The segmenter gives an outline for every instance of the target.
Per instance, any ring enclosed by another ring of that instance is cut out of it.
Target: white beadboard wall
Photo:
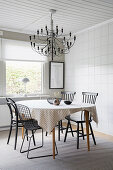
[[[97,105],[97,110],[99,122],[98,127],[94,124],[93,125],[94,129],[95,129],[104,133],[108,134],[113,135],[113,22],[108,23],[100,25],[80,33],[77,35],[77,39],[75,44],[72,48],[70,52],[66,57],[65,55],[65,90],[76,91],[77,93],[75,99],[77,100],[81,100],[81,95],[82,91],[96,92],[100,93],[99,94],[96,105]]]

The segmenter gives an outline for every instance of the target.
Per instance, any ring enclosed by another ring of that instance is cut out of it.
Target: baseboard
[[[9,127],[11,126],[0,126],[0,131],[9,130]]]

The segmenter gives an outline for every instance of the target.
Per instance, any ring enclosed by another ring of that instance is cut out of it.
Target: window
[[[22,41],[6,39],[1,39],[0,37],[0,96],[10,95],[12,96],[13,95],[34,94],[42,93],[43,91],[43,66],[46,61],[47,61],[47,57],[39,55],[34,51],[31,48],[30,43],[26,41]],[[25,84],[22,81],[23,78],[28,78],[29,80],[29,82]]]
[[[33,62],[15,61],[6,61],[6,93],[7,95],[22,94],[34,94],[41,93],[42,91],[42,63],[40,62]],[[23,78],[28,78],[29,80],[29,82],[25,83],[22,82]]]

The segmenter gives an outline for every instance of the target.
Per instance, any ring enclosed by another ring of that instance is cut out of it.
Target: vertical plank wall
[[[98,127],[94,125],[95,129],[104,133],[113,135],[113,22],[108,22],[110,23],[99,25],[101,26],[96,26],[92,28],[80,33],[77,35],[77,39],[75,44],[71,49],[69,54],[65,56],[65,90],[69,90],[71,91],[73,90],[77,92],[76,98],[74,99],[78,100],[81,100],[81,92],[84,91],[98,92],[99,94],[97,102],[97,106],[98,116],[99,122]]]

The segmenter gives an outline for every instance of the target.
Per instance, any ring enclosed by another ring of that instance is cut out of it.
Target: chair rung
[[[60,127],[60,130],[65,130],[67,128],[65,127]]]
[[[67,133],[68,133],[72,132],[70,133],[75,132],[77,133],[77,130],[72,130],[74,131],[67,131]],[[80,131],[81,131],[83,130],[79,130],[79,135],[80,134],[82,135],[78,137],[83,137],[82,133],[80,133]],[[84,134],[84,136],[87,136],[87,134]],[[91,135],[91,133],[88,134]]]

